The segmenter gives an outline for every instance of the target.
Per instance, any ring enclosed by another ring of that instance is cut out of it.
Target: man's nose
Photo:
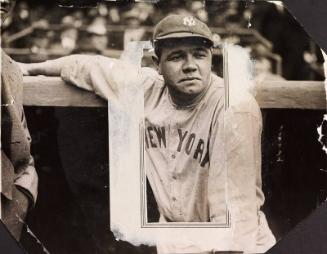
[[[193,72],[197,70],[197,66],[192,55],[187,55],[187,58],[186,56],[185,61],[183,65],[183,71],[186,72]]]

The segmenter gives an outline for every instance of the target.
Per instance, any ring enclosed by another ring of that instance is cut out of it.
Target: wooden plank
[[[263,84],[258,86],[256,90],[257,90],[256,98],[261,108],[278,108],[301,109],[326,109],[326,95],[323,82],[315,81],[268,81]]]
[[[257,87],[256,98],[261,108],[277,108],[300,109],[307,109],[322,110],[326,109],[326,95],[323,82],[315,81],[267,81]],[[71,85],[67,84],[58,77],[34,76],[36,77],[24,77],[24,105],[29,106],[46,106],[81,107],[103,107],[107,106],[106,102],[91,92],[85,91]]]
[[[93,93],[89,92],[73,86],[66,83],[59,77],[34,76],[36,77],[24,77],[24,97],[23,101],[25,106],[49,106],[72,107],[104,107],[108,104],[105,101]]]

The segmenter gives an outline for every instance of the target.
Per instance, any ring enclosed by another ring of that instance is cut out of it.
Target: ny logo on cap
[[[184,17],[183,22],[184,25],[187,26],[195,26],[196,24],[195,19],[192,17]]]

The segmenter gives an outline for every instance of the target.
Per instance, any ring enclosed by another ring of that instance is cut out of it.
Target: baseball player
[[[228,117],[224,117],[224,81],[211,71],[213,38],[211,31],[205,24],[191,16],[170,15],[159,22],[154,30],[153,39],[155,53],[154,60],[158,70],[133,66],[119,60],[100,56],[73,55],[42,63],[23,66],[27,74],[60,75],[66,81],[77,86],[94,92],[105,99],[119,102],[119,94],[123,92],[121,88],[137,82],[144,89],[145,135],[145,161],[147,176],[157,202],[160,215],[160,222],[207,222],[226,223],[229,208],[233,210],[232,218],[239,226],[240,236],[255,231],[258,246],[263,252],[274,244],[275,240],[260,209],[264,201],[264,196],[261,189],[261,156],[260,151],[261,117],[259,107],[253,98],[249,97],[246,102],[233,110]],[[255,227],[247,225],[247,221],[254,221]],[[226,122],[236,123],[229,127]],[[178,252],[171,249],[165,252]]]

